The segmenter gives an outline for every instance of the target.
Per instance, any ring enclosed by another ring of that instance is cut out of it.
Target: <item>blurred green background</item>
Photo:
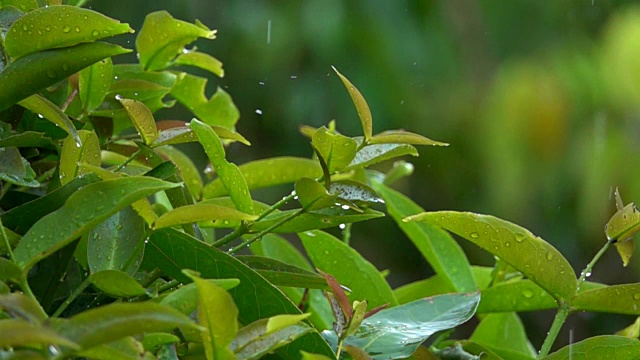
[[[352,136],[359,135],[360,125],[348,94],[329,66],[334,65],[358,87],[368,101],[374,117],[374,132],[401,128],[452,144],[447,148],[420,148],[420,157],[407,159],[416,165],[415,175],[394,185],[427,210],[452,209],[488,213],[525,226],[563,251],[578,273],[606,240],[602,229],[614,210],[613,192],[617,185],[626,203],[640,199],[640,168],[636,165],[640,149],[640,10],[628,1],[599,0],[521,1],[425,0],[363,1],[310,0],[296,1],[97,1],[88,5],[139,30],[147,12],[164,9],[184,21],[199,19],[219,33],[215,41],[198,40],[197,47],[223,60],[226,78],[210,80],[209,95],[220,85],[232,95],[242,114],[237,129],[253,143],[251,148],[235,143],[228,150],[228,159],[239,164],[254,159],[285,155],[311,156],[310,145],[298,131],[299,124],[320,126],[335,118],[340,132]],[[433,272],[390,218],[354,225],[352,245],[380,269],[390,269],[389,281],[395,286],[430,276]],[[592,335],[611,333],[633,322],[631,317],[584,313],[572,316],[564,328],[555,347]],[[590,280],[608,283],[637,282],[640,275],[639,256],[625,269],[612,249],[595,268]],[[539,348],[554,313],[523,314],[534,346]],[[461,240],[473,264],[492,265],[492,257]],[[187,113],[178,108],[162,112],[156,118],[189,120]],[[277,199],[291,190],[289,186],[258,194],[265,200]],[[134,35],[119,38],[126,45],[133,47]],[[199,149],[193,148],[201,167],[206,163]]]

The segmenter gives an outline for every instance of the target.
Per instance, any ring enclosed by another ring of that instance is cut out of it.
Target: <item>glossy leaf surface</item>
[[[392,130],[379,133],[369,139],[368,144],[398,144],[421,145],[449,146],[449,144],[432,140],[421,135],[401,130]]]
[[[416,148],[411,145],[403,144],[374,144],[372,145],[368,145],[358,150],[353,159],[349,164],[348,169],[355,168],[360,168],[367,167],[376,163],[406,155],[419,156]]]
[[[339,134],[330,132],[326,127],[322,127],[313,134],[312,140],[312,144],[327,165],[329,172],[333,173],[341,170],[348,166],[354,158],[356,153],[357,144],[355,140]]]
[[[83,163],[95,166],[100,166],[101,162],[101,151],[98,137],[94,131],[80,130],[77,133],[80,140],[80,147],[74,138],[70,135],[64,140],[60,156],[60,163],[59,167],[60,179],[61,184],[66,184],[75,178],[85,173],[79,166],[80,163]]]
[[[208,71],[220,77],[224,77],[224,71],[222,67],[223,64],[219,60],[212,56],[208,54],[196,51],[190,51],[180,54],[176,59],[174,65],[181,65],[194,66]]]
[[[129,177],[120,179],[106,180],[88,185],[71,195],[61,208],[40,219],[23,237],[14,252],[17,263],[26,270],[38,261],[49,255],[77,238],[116,212],[135,201],[159,191],[175,187],[180,185],[146,177]]]
[[[371,139],[373,126],[372,125],[372,116],[369,108],[364,98],[358,89],[344,76],[333,66],[333,69],[339,77],[349,93],[354,104],[359,118],[362,126],[365,141],[368,141],[370,137]]]
[[[155,147],[164,145],[179,144],[193,142],[197,142],[198,140],[195,134],[190,127],[181,125],[181,126],[174,127],[161,130],[153,146]],[[212,128],[221,139],[237,141],[250,146],[250,142],[237,132],[233,132],[226,128],[218,126],[212,126]],[[156,123],[159,126],[164,122],[162,121]]]
[[[29,162],[21,156],[20,151],[15,147],[5,147],[0,149],[0,179],[19,186],[34,187],[39,187],[40,183],[35,178],[36,175]]]
[[[606,335],[602,335],[589,338],[585,340],[566,346],[559,350],[543,358],[545,360],[585,360],[608,359],[635,359],[640,357],[640,341],[636,339],[630,339],[622,336]]]
[[[479,325],[475,329],[472,335],[469,339],[470,340],[487,347],[500,356],[506,359],[511,352],[515,352],[520,354],[526,358],[535,359],[536,353],[528,339],[525,329],[520,319],[517,314],[511,312],[503,313],[489,314],[481,320]]]
[[[19,105],[29,110],[35,114],[37,114],[50,121],[64,130],[71,136],[73,137],[77,144],[81,144],[81,140],[74,126],[68,116],[57,106],[44,97],[36,94],[20,101]]]
[[[325,232],[314,230],[298,233],[298,234],[308,255],[316,268],[335,277],[339,283],[351,289],[351,293],[349,297],[351,301],[357,300],[361,301],[366,300],[372,308],[385,304],[396,305],[397,303],[389,286],[386,281],[380,274],[379,270],[352,248],[340,240]]]
[[[182,286],[172,291],[161,299],[160,303],[171,307],[186,315],[190,315],[197,309],[198,293],[196,283],[191,283]],[[206,281],[210,282],[223,289],[228,290],[237,286],[241,282],[237,279],[207,279]]]
[[[420,221],[439,226],[470,241],[498,257],[539,285],[556,298],[568,300],[577,292],[577,283],[574,272],[571,266],[558,250],[551,245],[522,227],[491,216],[462,212],[442,211],[438,212],[424,213],[407,218],[408,221]]]
[[[636,315],[640,315],[640,282],[633,284],[628,284],[614,285],[610,286],[583,292],[575,296],[571,301],[571,306],[577,310]]]
[[[295,182],[295,193],[298,198],[298,200],[303,207],[308,210],[312,210],[334,206],[337,200],[337,196],[329,194],[324,186],[320,184],[316,181],[309,178],[301,178]]]
[[[294,218],[278,227],[272,230],[276,233],[299,232],[317,229],[321,229],[338,226],[342,224],[364,221],[384,216],[384,214],[375,210],[367,209],[361,212],[332,207],[304,213]],[[297,210],[290,210],[275,213],[269,215],[262,220],[252,224],[250,228],[253,231],[261,231],[273,225]]]
[[[146,145],[153,143],[157,136],[157,131],[154,118],[150,109],[140,101],[128,99],[119,99],[120,102],[125,109],[134,126]]]
[[[72,6],[60,5],[40,8],[29,12],[17,20],[10,29],[4,42],[5,50],[10,56],[17,59],[29,54],[48,49],[66,47],[88,42],[92,42],[103,38],[134,31],[128,25],[107,17],[93,10]]]
[[[82,103],[83,111],[87,112],[95,109],[103,102],[109,90],[111,83],[113,70],[113,66],[111,58],[106,58],[84,69],[79,72],[78,84],[79,94]]]
[[[101,271],[95,272],[90,275],[89,280],[92,284],[106,294],[113,297],[129,297],[145,295],[146,291],[141,285],[126,272],[115,270],[103,270]]]
[[[300,337],[312,331],[311,327],[299,322],[308,316],[303,314],[301,315],[278,315],[268,319],[262,319],[248,325],[240,329],[237,337],[231,345],[238,359],[257,359],[274,350],[280,347],[288,344]],[[274,323],[281,323],[275,326]]]
[[[174,147],[170,146],[164,146],[155,148],[158,153],[172,161],[178,168],[180,172],[180,176],[183,180],[191,193],[195,198],[199,199],[201,196],[203,186],[203,182],[199,171],[190,158],[186,154]]]
[[[154,229],[184,224],[210,220],[242,220],[249,221],[258,218],[254,215],[250,215],[228,207],[211,204],[204,202],[200,202],[195,204],[183,206],[169,211],[158,218],[153,225]]]
[[[342,180],[338,181],[333,181],[329,187],[329,192],[338,196],[338,198],[353,201],[374,202],[372,203],[381,202],[385,201],[378,195],[374,189],[365,184],[351,180]]]
[[[469,262],[460,245],[446,232],[435,226],[419,222],[402,222],[405,217],[423,212],[425,211],[406,196],[380,183],[374,182],[373,186],[383,198],[388,212],[400,228],[409,238],[443,281],[454,291],[467,292],[476,290],[476,283],[471,270]]]
[[[323,277],[311,271],[287,264],[277,260],[266,257],[258,256],[245,256],[236,257],[242,262],[257,272],[274,285],[283,286],[297,287],[301,288],[328,289],[327,284]]]

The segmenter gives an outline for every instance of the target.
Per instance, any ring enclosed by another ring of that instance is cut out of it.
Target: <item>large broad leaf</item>
[[[94,131],[80,130],[77,135],[81,142],[79,146],[74,138],[70,135],[64,140],[60,157],[60,163],[59,167],[60,177],[60,181],[63,185],[68,183],[75,178],[84,173],[79,166],[80,163],[83,163],[95,166],[100,166],[101,162],[101,151],[98,137]]]
[[[38,52],[28,55],[5,67],[4,71],[0,72],[0,81],[3,85],[0,89],[0,111],[1,111],[39,91],[64,79],[90,65],[105,58],[130,52],[131,51],[116,45],[99,42],[76,45],[69,47]]]
[[[298,233],[308,255],[316,268],[335,277],[339,283],[351,289],[350,300],[367,301],[372,308],[387,304],[398,305],[391,289],[378,270],[355,250],[331,235],[324,232],[315,230]]]
[[[203,24],[197,21],[195,25],[187,22],[175,19],[166,11],[157,11],[146,16],[144,23],[136,39],[136,46],[137,50],[140,55],[140,63],[145,70],[160,70],[164,69],[170,65],[178,54],[183,52],[184,46],[192,42],[201,37],[203,38],[214,39],[216,31],[212,31]]]
[[[607,359],[636,359],[640,357],[640,341],[636,339],[631,339],[626,337],[610,335],[603,335],[589,338],[585,340],[566,346],[559,350],[543,358],[545,360],[584,360]]]
[[[111,84],[113,70],[113,66],[111,58],[107,58],[96,63],[91,66],[84,69],[79,72],[78,84],[79,94],[82,103],[83,111],[87,112],[95,109],[103,102]]]
[[[184,224],[193,223],[210,220],[240,220],[249,221],[258,218],[254,215],[250,215],[228,207],[211,204],[205,202],[201,202],[196,204],[183,206],[169,211],[158,218],[153,225],[154,229]]]
[[[0,347],[5,348],[18,347],[30,345],[32,346],[41,345],[48,345],[53,344],[67,346],[73,348],[79,348],[78,344],[50,329],[22,320],[14,319],[5,319],[0,321],[0,333],[4,334],[0,338]]]
[[[36,175],[29,162],[21,156],[20,151],[15,147],[5,147],[0,149],[0,179],[19,186],[35,187],[39,187],[40,183],[35,178]]]
[[[128,297],[146,295],[146,290],[141,285],[126,272],[115,270],[101,270],[90,275],[89,280],[92,284],[107,295],[115,297]]]
[[[49,49],[72,46],[82,43],[91,42],[104,38],[133,31],[128,24],[119,22],[94,11],[74,6],[61,5],[44,7],[29,12],[13,23],[4,41],[5,52],[13,58],[17,59],[29,54]]]
[[[152,234],[147,246],[145,258],[152,265],[159,268],[166,274],[181,281],[190,281],[180,270],[186,268],[200,272],[203,278],[236,278],[240,280],[240,284],[230,292],[240,311],[238,320],[242,323],[247,324],[262,318],[280,314],[300,314],[300,310],[275,287],[258,274],[236,259],[229,255],[211,247],[183,233],[170,229],[161,229]],[[278,353],[286,358],[298,358],[300,350],[319,353],[332,356],[331,350],[317,332],[311,332],[291,344]]]
[[[372,134],[372,116],[369,108],[364,98],[357,88],[344,76],[333,66],[333,69],[339,77],[343,83],[352,99],[361,122],[365,141],[367,141],[371,138]]]
[[[497,354],[505,358],[512,359],[509,356],[512,352],[519,353],[522,358],[534,359],[536,355],[535,350],[529,341],[527,337],[525,329],[518,315],[511,312],[506,313],[490,314],[483,318],[480,323],[475,329],[469,340],[470,340],[487,347]]]
[[[39,220],[23,237],[14,252],[16,262],[26,271],[37,262],[76,239],[113,214],[133,202],[158,191],[173,188],[180,185],[148,177],[130,177],[118,179],[106,180],[88,185],[71,195],[63,207]]]
[[[300,232],[317,229],[321,229],[338,226],[341,224],[345,224],[368,220],[384,216],[384,213],[369,209],[360,212],[349,209],[346,210],[339,207],[333,207],[329,208],[321,209],[311,212],[307,212],[300,215],[274,229],[273,232],[277,233]],[[250,226],[250,230],[255,232],[263,230],[272,226],[297,210],[287,210],[289,211],[276,212],[255,223]]]
[[[250,190],[290,183],[292,183],[302,178],[317,178],[322,176],[322,170],[318,162],[310,159],[293,157],[278,157],[254,161],[243,164],[238,167],[245,178],[247,185]],[[206,198],[219,197],[228,194],[220,178],[218,177],[204,187],[203,196]]]
[[[237,359],[258,359],[280,347],[288,344],[313,330],[307,325],[301,322],[310,314],[302,314],[300,315],[279,315],[266,319],[261,319],[246,326],[241,329],[231,345],[236,355]]]
[[[450,294],[436,296],[419,300],[382,311],[364,320],[355,335],[347,338],[344,344],[351,345],[366,351],[374,360],[404,358],[410,356],[417,348],[423,342],[435,332],[453,328],[469,320],[473,315],[480,298],[479,293]],[[322,333],[332,344],[336,343],[335,333],[327,331]]]
[[[577,283],[574,272],[571,266],[558,250],[526,229],[506,221],[490,216],[464,212],[442,211],[421,214],[409,217],[406,221],[420,221],[439,226],[472,242],[498,257],[539,285],[557,299],[568,300],[577,292]]]
[[[463,292],[473,291],[477,289],[476,283],[472,274],[469,262],[459,244],[446,232],[432,225],[418,222],[402,222],[405,217],[423,212],[424,210],[404,195],[378,182],[374,182],[373,186],[383,198],[388,212],[393,218],[400,228],[409,238],[438,275],[440,279],[450,285],[451,290]]]
[[[584,311],[602,312],[635,315],[640,315],[640,282],[633,284],[627,284],[615,285],[583,292],[575,296],[571,301],[571,305],[574,309]]]
[[[333,173],[342,170],[348,166],[354,158],[356,153],[357,143],[355,140],[340,134],[330,132],[326,127],[322,127],[313,133],[312,140],[312,144],[319,156],[321,156],[327,166],[329,173]]]
[[[19,102],[19,104],[30,111],[50,121],[67,132],[75,141],[77,145],[81,145],[81,140],[73,124],[67,115],[57,106],[47,99],[37,94],[29,97]]]

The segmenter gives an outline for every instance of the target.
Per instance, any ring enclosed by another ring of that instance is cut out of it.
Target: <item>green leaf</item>
[[[413,354],[417,347],[435,332],[453,328],[469,320],[473,315],[480,299],[479,292],[441,295],[423,299],[381,311],[374,315],[364,320],[356,334],[346,339],[344,345],[351,345],[366,351],[376,360],[381,359],[405,358]],[[326,331],[322,334],[334,345],[336,342],[335,333]]]
[[[242,174],[236,165],[228,162],[225,158],[225,153],[220,139],[211,127],[200,121],[193,119],[190,123],[191,127],[196,134],[199,140],[212,163],[230,197],[233,201],[237,209],[248,214],[254,214],[253,203],[245,180]]]
[[[631,258],[635,251],[635,244],[632,239],[628,239],[624,241],[617,241],[614,245],[620,256],[622,260],[624,268],[628,265]]]
[[[180,176],[184,181],[191,194],[198,199],[201,197],[203,186],[203,182],[198,169],[194,164],[189,156],[186,155],[181,151],[174,147],[166,145],[168,146],[164,146],[155,148],[158,153],[172,161],[178,168],[180,172]]]
[[[527,337],[525,329],[518,315],[511,312],[505,313],[489,314],[481,320],[479,325],[475,329],[472,335],[469,339],[488,348],[503,358],[513,358],[508,356],[511,351],[522,354],[526,358],[535,359],[536,352]]]
[[[196,311],[198,296],[197,288],[195,282],[182,286],[177,289],[172,291],[160,300],[160,303],[171,307],[186,315],[189,315]],[[237,279],[208,279],[206,280],[225,290],[229,290],[237,286],[241,282]]]
[[[66,114],[57,106],[42,96],[35,94],[19,102],[19,104],[30,111],[50,121],[64,130],[76,141],[76,144],[81,144],[81,140],[73,124]]]
[[[615,213],[608,222],[605,227],[605,234],[609,240],[617,240],[624,241],[631,237],[640,230],[640,213],[637,209],[634,203],[630,203]]]
[[[522,227],[491,216],[460,212],[446,211],[417,214],[404,220],[411,221],[420,221],[439,226],[468,240],[500,258],[539,285],[557,299],[568,300],[577,293],[577,283],[574,272],[571,266],[558,250],[551,245]]]
[[[306,318],[310,314],[303,314],[299,315],[279,315],[266,319],[262,319],[254,322],[240,329],[237,336],[231,345],[238,359],[257,359],[278,348],[292,342],[298,338],[312,331],[312,328],[300,322]]]
[[[157,11],[147,15],[140,31],[136,39],[136,46],[137,50],[140,55],[140,63],[145,70],[161,70],[166,68],[172,64],[176,56],[184,51],[185,46],[199,38],[215,39],[216,30],[212,31],[203,24],[197,21],[195,25],[187,22],[175,19],[166,11]]]
[[[88,235],[88,247],[87,258],[89,269],[93,273],[105,270],[121,270],[133,274],[137,269],[142,257],[142,245],[145,235],[145,222],[129,205],[111,216],[93,228]]]
[[[4,71],[0,72],[0,83],[4,84],[0,90],[0,111],[1,111],[47,87],[54,84],[91,65],[105,58],[130,52],[130,50],[108,43],[96,42],[77,45],[60,49],[46,50],[25,56],[5,67]],[[39,112],[44,116],[44,112]]]
[[[0,256],[0,280],[5,281],[3,280],[8,280],[18,284],[21,282],[23,276],[22,274],[22,270],[16,265],[11,261]]]
[[[35,324],[41,324],[47,320],[47,316],[40,304],[29,296],[18,293],[10,293],[8,294],[0,295],[0,308],[15,318],[23,319]]]
[[[150,109],[140,101],[121,98],[118,99],[126,111],[134,126],[146,145],[153,143],[157,136],[157,131],[154,118]]]
[[[451,288],[451,284],[444,279],[446,278],[436,275],[426,279],[413,282],[394,289],[394,295],[400,305],[426,297],[448,293],[455,292],[455,290]]]
[[[559,350],[543,358],[545,360],[575,360],[610,359],[634,359],[640,357],[640,341],[636,339],[630,339],[622,336],[606,335],[591,337],[579,342],[566,346]]]
[[[103,270],[101,271],[95,272],[90,275],[89,280],[92,284],[106,294],[113,297],[129,297],[145,295],[146,291],[140,284],[127,273],[119,270]]]
[[[169,331],[176,327],[194,327],[195,325],[190,318],[167,306],[148,302],[144,303],[114,303],[85,311],[72,317],[67,321],[56,324],[57,330],[60,334],[70,339],[80,345],[82,349],[87,349],[121,339],[125,337],[150,332],[156,332]]]
[[[174,65],[180,65],[194,66],[208,71],[220,77],[224,77],[224,71],[222,67],[223,64],[219,60],[208,54],[196,51],[190,51],[180,54],[176,59]]]
[[[229,346],[238,332],[238,310],[231,296],[228,292],[212,283],[200,278],[190,271],[183,272],[195,283],[198,290],[198,323],[208,330],[203,333],[203,342],[207,359],[233,359],[234,357]]]
[[[88,185],[79,190],[69,197],[64,206],[44,217],[34,224],[21,240],[14,252],[16,263],[26,271],[37,262],[66,245],[91,229],[118,211],[135,201],[159,191],[179,186],[179,184],[171,183],[152,178],[138,176],[118,179],[106,180]]]
[[[3,225],[12,230],[18,234],[23,235],[40,219],[46,215],[60,208],[74,192],[92,183],[99,181],[99,177],[93,174],[87,174],[74,179],[69,183],[61,187],[42,197],[12,209],[7,212],[0,215]]]
[[[142,341],[145,349],[149,351],[153,351],[157,350],[159,346],[166,344],[180,343],[180,338],[172,334],[162,333],[151,333],[149,334],[145,334]]]
[[[447,146],[450,144],[432,140],[421,135],[401,130],[393,130],[389,131],[386,131],[375,135],[369,139],[368,144],[399,144],[422,145]]]
[[[382,198],[378,195],[374,189],[365,184],[351,180],[342,180],[338,181],[333,181],[329,188],[329,193],[337,195],[338,198],[350,201],[363,202],[384,202]]]
[[[119,22],[92,10],[71,6],[61,5],[44,7],[28,12],[14,23],[10,29],[4,42],[5,50],[12,58],[18,59],[26,55],[54,48],[68,47],[82,43],[93,42],[103,38],[134,31],[127,24]]]
[[[330,132],[326,127],[322,127],[313,134],[312,140],[312,144],[327,165],[330,173],[342,170],[348,166],[354,158],[356,154],[357,142],[352,139],[342,135]]]
[[[271,232],[282,233],[300,232],[309,230],[320,229],[339,226],[341,224],[345,224],[368,220],[385,216],[384,214],[375,210],[367,209],[361,212],[355,211],[351,209],[344,210],[339,207],[332,207],[304,213],[298,216],[276,228]],[[267,216],[263,219],[251,225],[249,230],[256,232],[266,229],[273,225],[297,210],[290,210],[286,211],[276,212]]]
[[[334,67],[332,67],[343,83],[352,99],[361,122],[362,127],[365,141],[368,142],[372,135],[372,116],[369,108],[364,98],[358,89],[344,76]]]
[[[4,231],[7,236],[7,239],[11,248],[15,247],[21,238],[21,236],[14,232],[4,227]],[[0,241],[0,255],[4,255],[8,253],[8,249],[4,241]]]
[[[329,207],[335,205],[337,197],[338,196],[329,194],[324,186],[323,186],[316,181],[309,178],[301,178],[295,182],[295,193],[301,205],[307,209],[311,210]]]
[[[0,140],[0,147],[8,147],[12,146],[19,147],[39,147],[51,149],[58,150],[57,142],[54,143],[54,141],[44,133],[40,132],[30,131],[25,131],[20,133],[14,134]]]
[[[167,71],[153,71],[143,70],[141,65],[137,64],[116,64],[113,68],[114,79],[119,80],[115,82],[126,80],[133,80],[150,82],[161,86],[161,87],[170,89],[175,85],[177,77],[173,72]]]
[[[78,81],[79,95],[82,103],[83,111],[87,112],[95,109],[102,104],[109,90],[111,83],[113,70],[113,66],[111,58],[106,58],[80,71]]]
[[[257,216],[247,214],[231,208],[203,202],[195,204],[183,206],[169,211],[158,218],[152,228],[157,229],[172,226],[210,220],[241,220],[248,221],[255,220]]]
[[[153,233],[147,246],[145,256],[151,266],[160,268],[165,274],[181,281],[189,281],[181,272],[181,268],[189,268],[199,272],[203,278],[236,278],[240,280],[240,284],[230,291],[239,310],[239,322],[247,324],[261,318],[281,314],[300,314],[300,310],[275,287],[255,272],[231,256],[176,230],[168,229],[162,229]],[[289,345],[284,351],[278,353],[285,358],[298,358],[300,350],[319,353],[331,356],[332,351],[318,333],[314,331]]]
[[[406,155],[419,156],[416,148],[411,145],[403,144],[376,144],[372,145],[368,145],[358,150],[353,159],[348,166],[347,170],[355,168],[365,168],[376,163]]]
[[[69,183],[73,179],[85,173],[78,165],[83,163],[95,166],[100,166],[101,162],[101,151],[98,137],[94,131],[83,130],[79,130],[78,135],[81,145],[79,146],[75,139],[70,135],[64,140],[60,156],[60,163],[59,167],[60,177],[60,181],[62,185]]]
[[[355,250],[331,235],[321,231],[314,230],[298,233],[305,249],[315,267],[335,277],[339,283],[351,289],[350,300],[366,300],[372,308],[386,304],[397,305],[397,302],[389,286],[378,270]]]
[[[40,183],[35,178],[36,174],[31,167],[29,162],[21,156],[19,150],[15,147],[5,147],[0,149],[0,179],[19,186],[35,187],[39,187]]]
[[[325,280],[323,277],[311,271],[287,264],[277,260],[266,257],[258,256],[248,256],[237,256],[238,259],[261,275],[272,284],[279,286],[284,286],[314,289],[329,289]]]
[[[15,319],[5,319],[0,321],[0,331],[3,335],[0,339],[0,347],[5,348],[17,347],[31,345],[48,345],[53,344],[66,346],[72,348],[79,348],[78,344],[59,334],[47,328],[21,320]]]
[[[229,94],[219,87],[213,95],[209,98],[207,97],[205,91],[208,79],[184,73],[179,73],[176,84],[171,90],[171,95],[186,107],[201,120],[209,125],[223,127],[233,131],[235,130],[235,125],[240,116],[239,111],[233,102]]]
[[[155,147],[164,145],[179,144],[183,143],[196,142],[198,141],[197,137],[189,127],[183,126],[175,127],[167,129],[161,130],[153,146]],[[212,128],[221,139],[236,141],[240,142],[246,145],[250,145],[250,142],[244,138],[241,134],[231,131],[226,128],[218,126],[212,126]],[[225,190],[220,182],[220,187]],[[156,124],[160,126],[161,121]]]
[[[100,360],[141,360],[145,350],[142,344],[133,337],[126,337],[119,340],[98,346],[79,352],[75,355],[85,358]]]
[[[253,161],[240,165],[239,168],[245,179],[249,190],[251,190],[295,182],[302,178],[317,178],[322,176],[322,171],[318,162],[310,159],[293,157],[275,157],[275,158]],[[203,193],[203,198],[210,198],[222,196],[227,193],[219,176],[218,178],[205,185]]]
[[[37,0],[3,0],[2,3],[3,7],[13,6],[14,7],[18,8],[23,12],[27,12],[38,8],[39,6],[37,2]]]
[[[583,292],[576,295],[571,301],[571,305],[575,310],[623,314],[636,315],[640,315],[640,282],[633,284],[628,284],[614,285]]]
[[[637,317],[635,321],[630,325],[627,327],[616,332],[615,335],[618,335],[626,337],[631,338],[637,339],[640,335],[640,317]]]
[[[486,347],[469,340],[463,340],[461,341],[457,341],[453,347],[445,348],[434,352],[438,357],[444,360],[505,360]]]
[[[388,212],[400,228],[409,238],[438,275],[443,282],[454,291],[467,292],[477,290],[476,282],[472,274],[469,262],[460,245],[446,232],[434,226],[419,222],[402,222],[405,217],[423,212],[424,210],[404,195],[380,183],[374,182],[373,186],[383,198]]]
[[[319,354],[315,354],[302,351],[301,350],[302,360],[330,360],[335,359],[335,357],[331,358],[324,355]]]

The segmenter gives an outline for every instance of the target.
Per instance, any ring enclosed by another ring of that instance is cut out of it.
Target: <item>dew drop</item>
[[[520,243],[524,241],[525,237],[525,235],[521,233],[515,233],[515,237],[517,242]]]
[[[316,236],[313,232],[309,231],[308,231],[305,233],[307,236],[314,237]]]
[[[474,239],[478,239],[479,238],[479,234],[476,232],[472,232],[471,234],[470,232],[470,237]]]
[[[92,36],[96,37],[100,35],[100,32],[96,30],[93,30],[92,32]]]
[[[26,31],[28,30],[28,27],[25,23],[23,26],[23,30]]]
[[[506,241],[504,245],[506,246],[504,247],[510,247],[511,245],[511,243],[507,241],[507,243]]]
[[[71,31],[71,27],[69,26],[64,26],[62,30],[65,33],[69,33]]]
[[[80,27],[76,26],[75,29],[75,31],[79,33],[81,31]]]
[[[633,296],[634,299],[636,300],[640,300],[640,293],[634,293]]]
[[[547,260],[550,261],[554,258],[554,254],[552,252],[548,252],[546,255]]]
[[[523,291],[523,295],[524,297],[529,299],[533,297],[534,295],[533,291],[527,289]]]
[[[51,30],[50,26],[46,26],[45,29],[46,31],[50,31]]]
[[[339,224],[339,228],[342,230],[343,230],[347,227],[346,226],[343,222],[343,224]]]

